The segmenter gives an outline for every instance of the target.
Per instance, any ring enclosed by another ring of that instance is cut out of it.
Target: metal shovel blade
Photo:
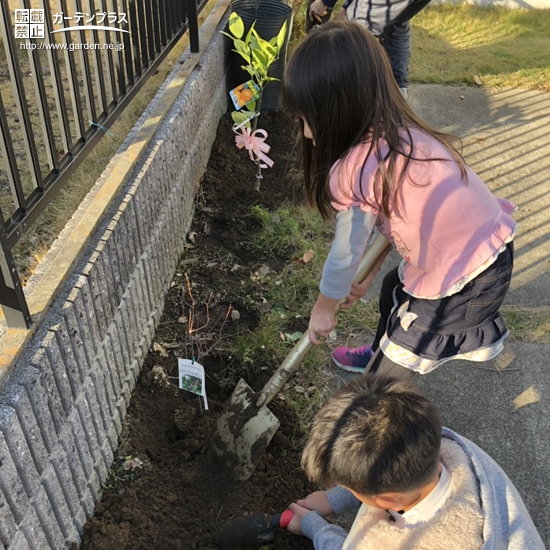
[[[258,396],[243,379],[240,379],[229,401],[226,405],[216,424],[216,429],[211,440],[211,447],[220,463],[230,474],[233,478],[242,481],[247,480],[252,474],[258,462],[264,454],[266,449],[280,425],[279,419],[265,406],[256,407]]]

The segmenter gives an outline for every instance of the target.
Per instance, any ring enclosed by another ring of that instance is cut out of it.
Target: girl
[[[311,32],[296,48],[288,63],[283,84],[284,102],[300,118],[306,196],[326,220],[336,214],[336,233],[323,271],[318,298],[313,308],[309,324],[311,341],[316,344],[336,327],[335,308],[339,300],[347,296],[345,310],[366,293],[374,277],[374,273],[362,285],[350,284],[374,226],[388,239],[403,258],[399,266],[385,276],[380,297],[380,321],[373,344],[356,349],[336,348],[332,356],[339,367],[356,372],[391,372],[398,375],[429,372],[445,361],[460,358],[484,362],[500,353],[508,331],[498,310],[510,284],[513,261],[513,243],[516,225],[510,214],[516,208],[509,201],[494,197],[479,177],[468,167],[454,145],[455,138],[436,131],[415,115],[401,95],[385,53],[372,35],[354,22],[331,22]]]

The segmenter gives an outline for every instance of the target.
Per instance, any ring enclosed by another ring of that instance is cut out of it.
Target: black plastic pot
[[[231,5],[231,11],[236,13],[243,19],[246,34],[255,21],[255,29],[263,39],[269,40],[277,36],[285,21],[287,22],[287,31],[285,41],[278,60],[273,63],[269,71],[269,76],[280,79],[282,78],[286,61],[286,53],[288,41],[291,32],[293,15],[291,6],[279,0],[232,0]],[[274,111],[282,108],[281,82],[269,82],[264,89],[261,107],[261,111]],[[237,53],[231,51],[230,60],[230,89],[234,88],[240,84],[250,79],[250,75],[240,68],[245,62]]]
[[[280,57],[271,65],[268,75],[280,80],[269,82],[264,88],[261,107],[261,111],[271,111],[280,110],[282,107],[282,79],[286,62],[286,52],[284,57]]]

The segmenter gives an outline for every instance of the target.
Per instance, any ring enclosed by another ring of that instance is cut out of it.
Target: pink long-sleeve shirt
[[[376,217],[376,225],[382,234],[390,240],[405,261],[400,272],[405,291],[417,297],[435,297],[445,295],[457,282],[478,270],[496,256],[504,244],[512,239],[517,225],[510,213],[516,208],[510,201],[495,197],[484,183],[470,168],[466,166],[466,179],[462,176],[459,165],[438,141],[421,131],[412,129],[413,155],[417,160],[411,160],[399,190],[397,207],[391,208],[391,218],[386,217],[379,208],[374,193],[374,175],[378,166],[374,153],[367,158],[369,142],[356,146],[344,160],[335,164],[331,170],[330,185],[334,208],[340,211],[355,207]],[[399,174],[405,157],[398,158],[396,174]],[[382,157],[388,153],[388,145],[382,141],[381,148]]]

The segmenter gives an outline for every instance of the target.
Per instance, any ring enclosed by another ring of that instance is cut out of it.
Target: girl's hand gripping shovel
[[[301,363],[305,355],[313,345],[309,339],[309,330],[307,330],[296,344],[284,361],[259,393],[255,393],[242,378],[240,380],[216,425],[216,429],[211,440],[211,446],[217,458],[235,479],[243,481],[250,477],[278,428],[280,424],[277,418],[267,407]],[[369,246],[360,263],[355,278],[355,282],[362,282],[373,269],[391,245],[382,235],[378,235],[374,242]]]

